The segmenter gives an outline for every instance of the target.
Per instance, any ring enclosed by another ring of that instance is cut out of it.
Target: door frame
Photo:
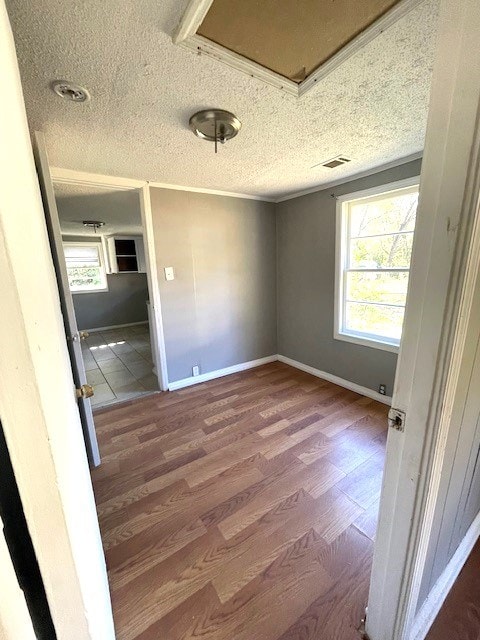
[[[138,191],[140,205],[144,240],[147,277],[151,307],[155,321],[154,331],[156,340],[152,338],[152,345],[156,345],[156,362],[157,374],[160,390],[168,391],[168,375],[166,351],[157,262],[150,195],[149,183],[145,181],[90,173],[53,167],[50,168],[53,183],[92,186],[108,189],[128,191]]]
[[[58,290],[28,126],[14,42],[4,1],[0,0],[0,61],[4,98],[0,104],[0,270],[0,293],[4,312],[0,314],[0,406],[1,420],[25,515],[40,569],[54,625],[59,638],[76,638],[80,640],[113,640],[115,636],[105,561],[65,333]],[[11,599],[0,598],[0,627],[9,620],[8,638],[24,638],[21,618],[6,608],[10,605],[19,606],[20,594],[14,595]],[[0,565],[8,567],[4,544],[0,539]]]
[[[480,25],[480,8],[476,0],[442,0],[438,41],[433,77],[424,157],[420,183],[420,194],[403,337],[398,363],[392,405],[407,413],[403,432],[390,429],[370,589],[366,630],[371,640],[423,640],[449,589],[439,589],[437,584],[451,585],[470,552],[469,545],[461,543],[459,550],[463,556],[447,567],[424,606],[420,607],[419,596],[436,509],[446,498],[440,483],[456,393],[480,260],[480,64],[477,56]]]
[[[57,205],[50,173],[48,155],[44,135],[40,132],[34,132],[33,139],[33,150],[44,206],[47,227],[53,260],[57,279],[60,298],[72,368],[72,372],[77,389],[81,389],[87,382],[72,294],[69,288],[68,278],[63,251],[61,231]],[[83,429],[87,455],[92,468],[97,467],[101,461],[90,398],[79,397],[77,401]]]

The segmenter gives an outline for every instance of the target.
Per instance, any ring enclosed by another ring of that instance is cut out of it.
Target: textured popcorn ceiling
[[[187,5],[186,0],[147,0],[100,2],[96,0],[43,0],[39,2],[9,0],[8,7],[14,33],[31,129],[43,129],[52,166],[187,186],[275,197],[321,185],[368,170],[421,151],[423,147],[439,0],[426,0],[337,69],[299,100],[206,56],[201,56],[171,43],[171,36]],[[194,111],[214,106],[234,111],[244,125],[239,135],[214,154],[213,145],[195,137],[188,128],[188,118]],[[90,89],[92,101],[78,105],[56,97],[48,86],[53,79],[67,79]],[[352,158],[352,162],[335,170],[311,166],[342,153]]]
[[[141,219],[139,193],[134,191],[113,190],[82,185],[54,183],[54,189],[62,234],[81,236],[95,236],[94,229],[83,227],[83,220],[95,220],[105,222],[105,226],[100,229],[96,234],[109,235],[140,235],[143,231]]]

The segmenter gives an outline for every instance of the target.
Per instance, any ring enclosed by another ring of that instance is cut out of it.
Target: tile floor
[[[157,378],[152,371],[153,367],[149,330],[147,324],[93,333],[82,343],[82,348],[88,383],[94,386],[95,394],[92,399],[92,407],[98,407],[130,399],[159,390]]]

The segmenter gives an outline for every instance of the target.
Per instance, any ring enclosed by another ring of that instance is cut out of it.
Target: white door
[[[42,195],[50,242],[57,279],[66,334],[74,381],[78,391],[78,405],[89,462],[94,467],[100,465],[100,458],[88,388],[81,347],[81,340],[76,321],[72,295],[69,287],[64,255],[59,219],[43,134],[36,131],[34,148],[36,164]]]
[[[473,306],[476,274],[480,263],[480,126],[479,115],[480,93],[480,3],[476,0],[442,0],[423,162],[406,313],[393,397],[393,407],[405,413],[403,423],[389,430],[386,461],[365,631],[372,640],[400,640],[423,639],[446,593],[444,588],[451,576],[445,567],[444,580],[422,596],[421,589],[428,566],[428,551],[432,539],[435,514],[445,506],[446,495],[442,488],[442,476],[457,471],[447,461],[447,441],[452,428],[452,409],[462,389],[461,368],[469,348],[466,339]]]

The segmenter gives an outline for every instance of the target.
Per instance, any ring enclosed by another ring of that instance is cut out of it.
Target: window
[[[335,338],[397,352],[400,343],[405,308],[418,195],[418,178],[378,189],[342,197],[338,200],[337,217],[337,270],[336,277],[337,287],[335,303]]]
[[[100,243],[64,243],[64,252],[70,289],[73,293],[77,293],[99,291],[108,291],[106,273],[103,260],[102,249]]]

